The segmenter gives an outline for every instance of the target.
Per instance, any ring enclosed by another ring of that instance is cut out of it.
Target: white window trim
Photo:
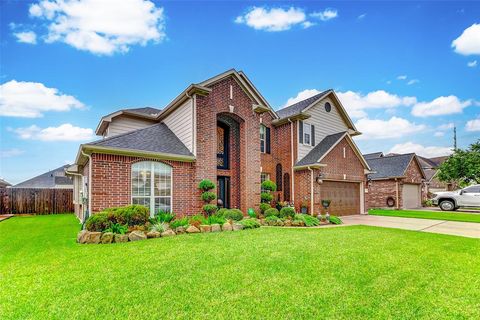
[[[171,212],[173,212],[173,174],[173,167],[170,165],[162,162],[158,162],[146,160],[147,161],[141,161],[132,163],[130,170],[130,176],[131,198],[131,204],[133,204],[133,198],[141,198],[150,199],[150,216],[154,218],[155,212],[155,198],[170,198],[170,202]],[[152,171],[151,177],[150,196],[133,196],[132,169],[133,165],[137,164],[143,162],[150,162],[151,166],[151,173]],[[170,167],[171,169],[170,179],[170,183],[171,189],[170,196],[155,196],[154,173],[154,163],[161,163]]]
[[[303,140],[302,144],[307,146],[311,146],[312,140],[312,125],[308,123],[304,122],[303,123]],[[310,142],[306,143],[305,135],[308,134],[309,136],[309,141]],[[309,128],[309,132],[307,134],[306,126],[310,127]]]
[[[262,124],[260,126],[260,142],[261,146],[263,143],[263,152],[261,148],[260,149],[261,153],[266,153],[266,126]],[[264,129],[263,136],[263,140],[261,134],[262,127]]]

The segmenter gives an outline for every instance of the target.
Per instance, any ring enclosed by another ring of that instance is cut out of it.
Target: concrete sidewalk
[[[363,225],[383,227],[419,231],[452,235],[475,238],[480,238],[480,223],[459,222],[440,220],[395,217],[366,215],[354,215],[352,216],[345,216],[341,218],[345,225]]]

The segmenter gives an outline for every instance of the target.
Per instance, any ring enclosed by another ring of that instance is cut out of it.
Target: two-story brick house
[[[301,203],[311,212],[319,213],[322,199],[332,199],[331,212],[337,215],[365,213],[364,188],[369,167],[350,136],[359,134],[334,92],[329,90],[278,111],[273,109],[243,72],[230,70],[205,81],[190,85],[163,109],[145,108],[119,110],[102,118],[95,132],[103,139],[81,145],[74,165],[67,172],[74,177],[74,199],[77,216],[82,220],[86,211],[97,212],[107,207],[120,206],[134,203],[146,205],[153,213],[159,209],[170,210],[178,214],[195,214],[201,211],[202,203],[197,185],[203,178],[217,182],[217,195],[224,207],[239,208],[245,212],[250,207],[258,210],[262,180],[269,179],[278,184],[275,200],[293,202],[299,211]]]

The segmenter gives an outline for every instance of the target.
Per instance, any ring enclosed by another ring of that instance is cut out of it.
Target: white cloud
[[[398,78],[396,79],[401,80],[406,80],[407,79],[407,75],[400,75],[396,77]]]
[[[475,23],[463,31],[463,32],[458,38],[453,41],[451,45],[457,53],[464,55],[480,55],[480,24]]]
[[[403,97],[381,90],[377,90],[364,95],[358,92],[349,91],[343,92],[338,92],[337,94],[343,105],[351,116],[355,118],[364,117],[366,116],[365,109],[371,109],[386,108],[384,109],[395,108],[401,106],[409,106],[415,104],[417,101],[415,97],[407,96]]]
[[[473,60],[475,61],[471,61],[467,63],[467,66],[472,68],[477,66],[477,60]]]
[[[14,33],[14,35],[17,39],[17,42],[32,44],[36,44],[37,42],[37,37],[35,32],[31,31],[26,31],[28,32],[22,32]]]
[[[165,20],[164,11],[162,7],[157,8],[153,2],[146,0],[104,0],[100,1],[92,0],[43,0],[30,6],[29,12],[31,17],[44,19],[48,24],[48,33],[45,39],[47,43],[60,41],[70,45],[80,50],[88,51],[100,55],[110,55],[117,52],[127,52],[132,45],[144,45],[150,42],[158,43],[166,37],[164,30]]]
[[[93,138],[93,130],[89,128],[82,128],[74,126],[68,122],[57,127],[49,127],[42,129],[35,125],[29,127],[13,129],[11,131],[17,133],[21,139],[29,140],[52,141],[77,141],[88,140]]]
[[[361,20],[365,18],[367,15],[366,13],[362,14],[357,17],[357,19]]]
[[[453,153],[452,148],[448,147],[430,146],[425,147],[425,146],[411,142],[405,142],[407,143],[397,144],[391,148],[390,153],[397,153],[401,154],[406,153],[415,153],[418,155],[423,156],[428,158],[449,155]]]
[[[419,117],[423,117],[461,113],[465,107],[471,106],[472,101],[468,100],[464,101],[460,101],[456,96],[451,95],[449,96],[442,96],[435,99],[429,102],[419,102],[414,105],[412,109],[412,115]]]
[[[263,30],[272,32],[289,30],[292,26],[306,22],[306,16],[303,9],[292,7],[287,9],[279,8],[273,8],[269,9],[264,7],[253,7],[248,12],[243,15],[239,16],[235,19],[235,22],[241,24],[245,24],[257,30]]]
[[[453,129],[454,127],[454,123],[447,123],[445,124],[440,125],[436,128],[439,130],[445,131],[446,130]]]
[[[335,18],[338,17],[338,11],[335,9],[328,8],[321,12],[314,12],[309,15],[312,17],[317,18],[323,21],[327,21]]]
[[[465,127],[466,131],[474,132],[475,131],[480,131],[480,118],[477,119],[471,120],[470,120],[467,122]]]
[[[411,79],[413,80],[409,80],[407,83],[407,85],[411,85],[421,82],[417,79]]]
[[[322,92],[316,89],[307,89],[298,93],[296,97],[293,97],[289,98],[282,108],[286,107],[306,99],[311,97]]]
[[[85,105],[79,101],[75,97],[60,93],[58,89],[54,88],[49,88],[41,83],[31,82],[19,82],[12,80],[0,85],[0,116],[25,117],[30,118],[41,117],[45,111],[68,111],[73,108],[82,109]]]
[[[23,154],[24,152],[23,150],[16,148],[11,148],[13,149],[1,150],[0,153],[0,158],[5,158],[14,157]]]
[[[434,136],[437,137],[442,137],[446,134],[445,133],[441,131],[438,131],[434,133]]]
[[[306,21],[302,23],[303,28],[306,29],[316,25],[317,24],[309,21]]]
[[[397,117],[393,117],[388,120],[384,120],[364,118],[361,119],[356,122],[355,125],[358,130],[364,134],[358,136],[358,140],[375,139],[383,139],[398,138],[407,135],[420,132],[426,129],[426,125],[418,125],[407,120],[402,118]]]

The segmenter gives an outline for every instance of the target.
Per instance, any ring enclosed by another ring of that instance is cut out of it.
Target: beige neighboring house
[[[428,194],[437,193],[435,192],[452,191],[456,186],[452,183],[441,182],[438,178],[438,174],[439,172],[438,168],[449,156],[444,156],[431,158],[427,158],[419,156],[418,155],[418,159],[421,165],[426,177],[425,184],[425,196],[428,197]]]
[[[0,178],[0,188],[6,188],[11,186],[11,184],[5,180]]]
[[[65,175],[65,170],[71,165],[65,165],[60,167],[42,174],[20,183],[11,187],[14,188],[29,188],[52,189],[73,189],[73,181],[71,177]]]

